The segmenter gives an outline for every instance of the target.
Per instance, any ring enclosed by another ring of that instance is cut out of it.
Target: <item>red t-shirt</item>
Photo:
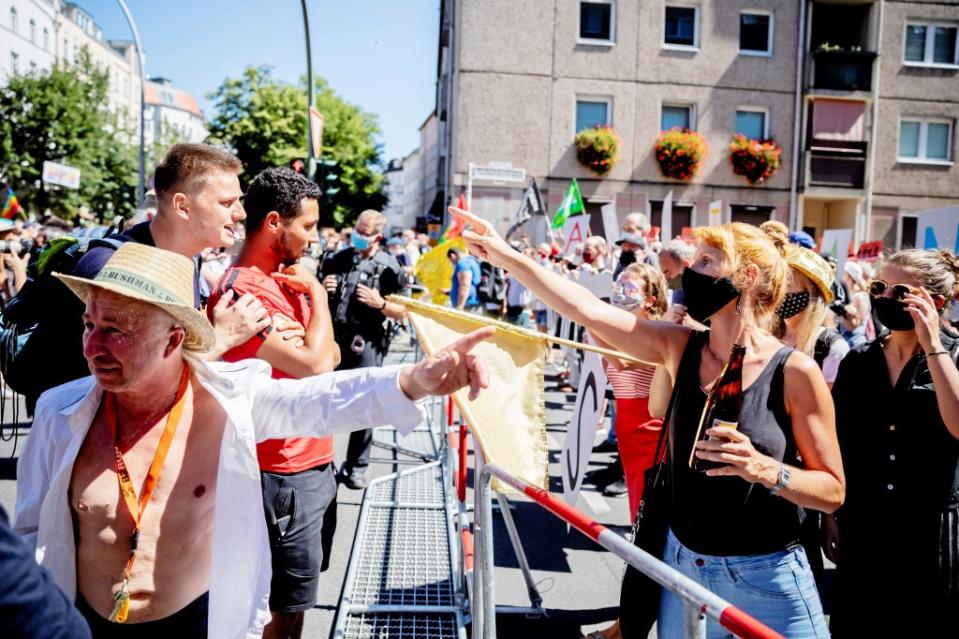
[[[212,315],[212,309],[223,294],[232,287],[238,297],[247,293],[254,295],[263,305],[271,317],[277,313],[299,322],[305,327],[309,325],[312,311],[308,296],[293,293],[282,287],[270,276],[251,268],[231,267],[224,273],[210,297],[207,311]],[[333,437],[314,438],[302,437],[267,440],[256,445],[260,469],[264,471],[290,474],[304,471],[333,461]],[[223,360],[230,362],[257,357],[257,353],[267,335],[261,333],[224,354]],[[274,367],[272,373],[274,379],[292,378],[292,376]]]

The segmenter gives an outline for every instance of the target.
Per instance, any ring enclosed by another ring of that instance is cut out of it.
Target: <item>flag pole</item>
[[[390,295],[385,298],[390,302],[401,304],[415,312],[424,310],[441,315],[447,315],[472,321],[478,324],[493,326],[500,330],[504,330],[520,334],[535,340],[543,340],[549,343],[595,353],[612,357],[648,368],[654,368],[658,364],[651,362],[645,361],[624,353],[590,344],[582,343],[562,338],[552,336],[520,327],[495,319],[483,317],[457,309],[444,307],[399,295]]]

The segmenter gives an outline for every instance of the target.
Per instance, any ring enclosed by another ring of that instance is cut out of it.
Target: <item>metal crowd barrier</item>
[[[572,526],[661,585],[682,598],[685,604],[684,636],[692,638],[706,637],[707,617],[713,618],[725,628],[743,639],[783,639],[779,634],[723,599],[566,503],[551,493],[515,477],[493,464],[480,464],[476,474],[474,498],[474,559],[472,611],[472,638],[477,639],[492,639],[496,637],[496,613],[494,583],[492,508],[490,481],[493,476],[530,498],[533,502]]]

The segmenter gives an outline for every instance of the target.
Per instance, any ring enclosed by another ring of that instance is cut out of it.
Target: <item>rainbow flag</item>
[[[15,218],[23,211],[14,192],[10,186],[5,184],[0,184],[0,217],[11,220]]]

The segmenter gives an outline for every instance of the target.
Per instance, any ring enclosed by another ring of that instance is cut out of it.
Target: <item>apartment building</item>
[[[167,143],[172,140],[195,143],[203,142],[208,135],[203,114],[195,97],[191,93],[175,87],[169,79],[160,77],[148,78],[145,89],[145,102],[147,106],[145,116],[145,125],[146,139],[152,143]]]
[[[75,3],[56,0],[12,0],[0,3],[0,81],[5,81],[10,75],[49,69],[57,62],[74,63],[82,51],[86,50],[95,66],[109,75],[108,108],[118,116],[121,127],[137,133],[139,126],[140,92],[140,75],[132,42],[123,40],[104,40],[103,32],[90,14]]]
[[[453,196],[466,189],[468,164],[507,163],[536,177],[552,211],[559,203],[571,178],[576,178],[597,224],[601,205],[615,201],[618,215],[645,210],[659,226],[663,198],[673,192],[672,230],[705,224],[710,201],[724,202],[724,219],[758,223],[772,218],[819,235],[828,228],[854,228],[857,241],[884,239],[889,246],[908,242],[916,211],[959,201],[955,165],[955,121],[959,113],[957,38],[959,0],[933,2],[750,0],[488,0],[482,3],[442,0],[436,110],[441,138],[437,163],[445,192]],[[659,132],[675,127],[697,130],[708,142],[708,158],[689,182],[664,178],[653,151]],[[782,148],[782,165],[772,177],[756,186],[731,171],[728,145],[736,132],[758,139],[773,138]],[[621,138],[617,165],[604,177],[594,174],[576,161],[575,133],[598,124],[611,126]],[[524,185],[473,184],[473,210],[505,229],[518,206]]]

